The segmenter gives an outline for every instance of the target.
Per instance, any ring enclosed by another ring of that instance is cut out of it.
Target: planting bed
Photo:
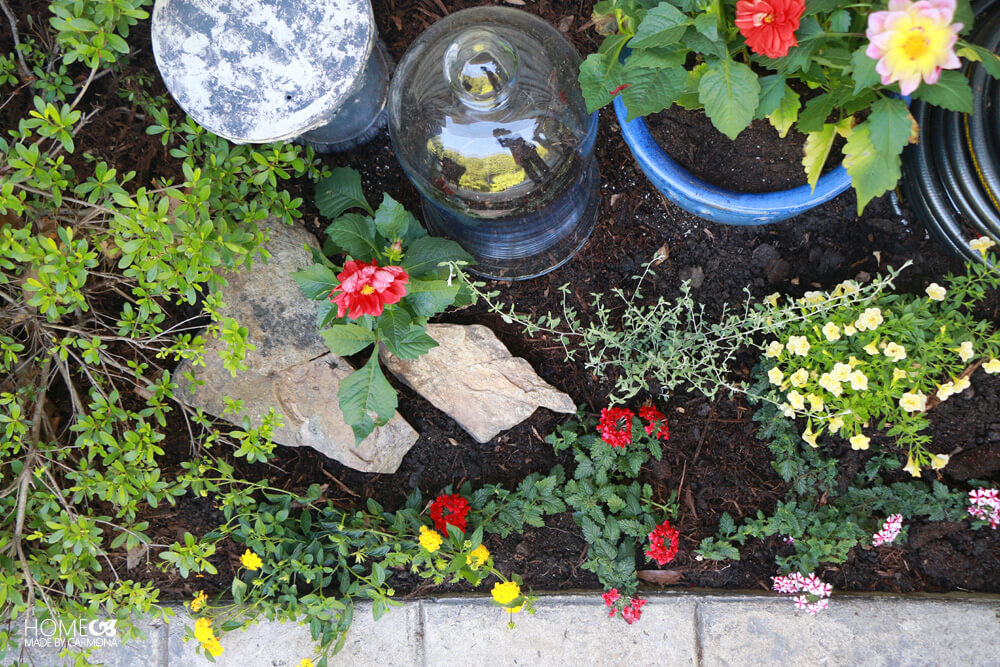
[[[694,296],[712,312],[743,300],[745,287],[757,298],[776,291],[796,295],[913,260],[898,284],[914,292],[959,266],[885,197],[873,202],[857,217],[852,191],[806,215],[767,227],[739,228],[704,222],[664,202],[634,165],[610,108],[602,110],[596,150],[602,173],[602,207],[594,235],[577,257],[553,273],[530,281],[497,283],[502,301],[534,316],[558,310],[558,287],[571,285],[571,305],[586,315],[591,309],[591,293],[632,285],[632,277],[660,251],[668,255],[644,289],[646,297],[678,296],[681,280],[692,279]],[[664,400],[653,386],[635,404],[649,398],[669,416],[671,436],[662,461],[642,472],[660,501],[678,492],[680,552],[669,567],[682,573],[678,585],[767,589],[776,570],[774,555],[787,548],[778,537],[747,542],[739,562],[696,561],[693,552],[702,539],[715,534],[723,511],[737,518],[772,510],[787,488],[772,468],[767,444],[756,439],[753,410],[738,396],[712,402],[699,395],[675,395]],[[248,479],[270,478],[272,486],[301,489],[314,482],[327,485],[325,495],[348,508],[372,496],[391,508],[417,487],[430,498],[450,484],[500,482],[514,485],[529,473],[572,464],[542,440],[563,418],[545,410],[486,444],[478,444],[447,417],[400,384],[400,412],[421,435],[395,475],[366,475],[347,469],[309,449],[278,448],[272,464],[233,463]],[[903,592],[966,590],[1000,592],[1000,532],[916,521],[910,527],[908,543],[876,549],[855,548],[848,563],[816,572],[838,589]],[[130,43],[138,51],[126,70],[94,83],[85,106],[100,109],[76,139],[123,172],[135,169],[138,183],[178,175],[157,138],[144,135],[148,121],[114,91],[128,77],[152,78],[154,94],[165,94],[149,50],[148,21],[140,23]],[[932,410],[933,450],[952,455],[952,464],[937,473],[951,484],[962,484],[967,478],[1000,481],[1000,377],[974,374],[972,390]],[[580,569],[586,544],[570,515],[548,517],[545,526],[502,540],[493,535],[486,542],[500,570],[520,572],[535,591],[600,587],[595,576]],[[489,325],[514,354],[526,358],[541,375],[592,413],[606,406],[613,377],[595,377],[579,363],[565,363],[561,346],[549,337],[527,338],[516,325],[505,324],[480,305],[441,316],[441,321]],[[361,172],[365,191],[373,201],[385,191],[413,211],[419,210],[417,195],[394,158],[384,131],[374,141],[351,152],[325,157],[328,166],[350,166]],[[374,7],[380,35],[397,61],[425,27],[448,12],[480,4],[430,0],[375,0]],[[188,531],[198,536],[213,529],[221,516],[210,500],[184,496],[176,506],[148,511],[149,535],[157,542],[172,542]],[[231,543],[213,558],[220,574],[192,580],[141,565],[129,574],[151,579],[169,596],[188,598],[195,590],[228,590],[240,548]],[[600,39],[588,26],[591,3],[540,0],[521,7],[562,28],[583,54],[595,51]],[[191,454],[187,431],[179,418],[164,446],[167,474]],[[312,185],[306,181],[291,183],[292,194],[305,198],[305,225],[317,235],[325,226],[312,203]],[[398,573],[392,582],[400,595],[422,593],[423,580]],[[847,471],[859,469],[869,452],[851,452],[845,442],[836,453]],[[45,16],[45,2],[12,0],[12,11]],[[27,96],[2,111],[4,122],[23,117]],[[735,187],[724,160],[708,180]],[[994,295],[979,314],[995,321],[1000,315],[1000,303]],[[746,378],[755,359],[748,356],[734,371]],[[68,397],[53,389],[54,400],[68,408]],[[124,570],[124,549],[110,556]],[[907,472],[888,473],[891,481],[909,479]],[[189,314],[180,310],[171,315],[182,320]],[[5,52],[9,34],[0,37]]]

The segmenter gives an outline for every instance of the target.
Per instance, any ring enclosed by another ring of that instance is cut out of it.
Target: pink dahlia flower
[[[901,93],[908,96],[923,82],[933,85],[937,82],[943,69],[957,69],[961,63],[953,49],[963,24],[953,22],[956,0],[921,0],[914,2],[907,0],[890,0],[888,11],[873,12],[869,17],[866,35],[870,41],[865,54],[878,61],[876,69],[884,86],[899,81]]]

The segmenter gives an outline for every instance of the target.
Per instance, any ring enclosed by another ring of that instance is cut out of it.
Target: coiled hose
[[[967,239],[969,229],[976,236],[987,236],[1000,243],[1000,82],[990,77],[981,63],[966,62],[963,69],[973,90],[973,114],[965,114],[934,107],[921,100],[913,100],[909,108],[920,128],[920,141],[903,152],[900,190],[919,220],[950,252],[965,260],[982,260],[981,254],[971,248]],[[1000,48],[1000,0],[984,0],[974,6],[977,26],[969,40],[995,54]]]

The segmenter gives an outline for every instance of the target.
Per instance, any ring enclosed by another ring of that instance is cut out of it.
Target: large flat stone
[[[382,362],[394,374],[438,408],[450,416],[479,442],[487,442],[499,433],[525,421],[539,406],[563,413],[576,413],[576,407],[571,398],[540,378],[526,360],[513,356],[488,327],[478,325],[429,324],[426,332],[440,344],[414,361],[403,361],[382,350]]]
[[[507,628],[508,615],[485,599],[465,599],[457,598],[422,601],[425,666],[469,665],[542,665],[548,666],[611,665],[640,665],[677,666],[697,664],[697,645],[694,621],[695,602],[684,597],[654,597],[644,606],[641,620],[629,627],[620,618],[610,619],[597,592],[587,596],[556,595],[543,597],[536,602],[536,615],[514,614],[516,628]]]
[[[922,600],[897,597],[856,597],[835,595],[826,610],[813,617],[795,610],[790,599],[751,597],[703,598],[699,608],[704,666],[732,666],[809,664],[882,666],[957,665],[1000,665],[1000,602]]]

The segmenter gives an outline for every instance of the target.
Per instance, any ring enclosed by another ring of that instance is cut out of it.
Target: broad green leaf
[[[880,77],[876,71],[877,61],[865,54],[867,45],[862,45],[853,54],[851,60],[851,76],[855,83],[854,94],[857,95],[863,90],[874,86],[880,82]]]
[[[378,351],[377,346],[364,366],[342,380],[338,393],[339,404],[347,424],[351,425],[357,445],[378,426],[383,425],[391,419],[397,406],[397,394],[384,376],[378,361]]]
[[[336,324],[319,332],[331,351],[339,356],[347,356],[358,353],[376,340],[375,333],[354,323],[347,323],[343,324]]]
[[[709,40],[716,41],[719,39],[718,28],[718,16],[711,12],[704,12],[699,14],[695,17],[694,24],[695,29],[702,35]]]
[[[337,316],[337,306],[327,299],[323,299],[318,302],[317,312],[318,328],[323,329],[327,327]]]
[[[822,130],[830,114],[836,105],[836,97],[829,93],[824,93],[808,101],[799,116],[797,126],[798,131],[807,134],[813,132]]]
[[[836,124],[825,124],[822,130],[808,133],[805,144],[802,164],[805,169],[808,183],[814,191],[817,182],[820,177],[836,136]]]
[[[852,179],[852,183],[857,195],[859,216],[870,200],[895,187],[900,177],[900,152],[908,139],[912,126],[907,112],[903,117],[896,111],[877,102],[869,119],[853,129],[844,147],[844,165]],[[905,104],[900,100],[881,100],[878,102],[898,102],[906,113]],[[894,151],[892,146],[899,146]]]
[[[622,91],[622,98],[628,110],[628,120],[658,112],[671,106],[685,90],[688,73],[682,68],[659,69],[631,68],[626,67],[623,78],[630,86]]]
[[[625,70],[635,68],[660,69],[682,67],[686,58],[687,50],[676,47],[664,48],[642,49],[633,51],[625,61]]]
[[[814,17],[804,16],[801,20],[799,29],[795,32],[799,45],[791,48],[786,56],[776,60],[761,58],[771,67],[777,71],[791,73],[808,69],[812,63],[812,59],[823,40],[815,38],[826,32]]]
[[[397,307],[387,307],[377,321],[377,325],[380,339],[384,340],[391,353],[396,354],[395,348],[397,341],[401,340],[406,334],[412,322],[411,316],[405,309]]]
[[[375,241],[376,230],[373,219],[356,213],[349,213],[339,217],[327,228],[326,233],[331,242],[355,259],[370,261],[377,257],[380,250]]]
[[[708,67],[706,63],[701,63],[688,72],[686,82],[685,91],[678,99],[676,103],[686,109],[699,109],[703,106],[699,100],[698,91],[701,79],[707,71]]]
[[[666,46],[676,43],[683,36],[687,26],[692,20],[669,2],[662,2],[647,13],[629,43],[629,47],[633,49]]]
[[[418,224],[414,216],[388,194],[384,194],[383,200],[375,214],[374,220],[377,231],[389,241],[405,237],[410,226]]]
[[[1000,56],[991,52],[987,49],[978,45],[972,44],[965,44],[956,52],[961,56],[966,58],[971,61],[980,62],[990,76],[1000,80]]]
[[[309,299],[316,300],[327,297],[330,293],[339,283],[336,275],[333,270],[321,264],[313,264],[305,269],[291,274],[304,296]]]
[[[610,103],[613,99],[611,92],[622,85],[621,73],[622,66],[615,55],[614,60],[602,54],[590,54],[581,65],[578,78],[589,114]]]
[[[426,333],[424,327],[411,323],[400,335],[392,340],[386,338],[385,342],[389,351],[400,359],[407,360],[412,360],[421,356],[431,349],[439,345],[436,341]]]
[[[760,77],[759,82],[761,88],[760,99],[755,115],[755,119],[760,119],[765,118],[778,108],[786,94],[786,77],[782,74],[777,74]]]
[[[443,311],[453,304],[460,288],[459,280],[454,280],[450,286],[446,280],[423,280],[411,278],[407,286],[407,293],[405,302],[418,316],[429,317]]]
[[[440,263],[448,261],[462,261],[473,263],[473,258],[453,241],[438,237],[426,236],[416,239],[407,249],[406,254],[402,262],[402,266],[411,277],[418,277],[437,268]]]
[[[374,213],[364,196],[361,184],[361,175],[356,171],[346,167],[340,167],[332,171],[331,175],[317,183],[316,190],[316,205],[321,215],[332,220],[351,208],[361,208],[367,211],[370,215]]]
[[[963,24],[962,34],[967,33],[973,25],[974,21],[974,14],[970,0],[958,0],[956,4],[954,15],[954,22]]]
[[[963,113],[973,113],[973,93],[968,81],[961,71],[943,71],[937,83],[933,85],[923,83],[914,91],[913,96],[930,104],[952,111]]]
[[[728,59],[718,59],[710,62],[706,71],[699,84],[699,100],[704,105],[706,113],[717,129],[733,139],[752,122],[759,100],[760,88],[757,75],[746,64]]]
[[[871,141],[878,151],[886,155],[898,155],[910,140],[914,122],[904,101],[897,98],[883,98],[873,103],[871,113],[865,124],[870,127]]]

